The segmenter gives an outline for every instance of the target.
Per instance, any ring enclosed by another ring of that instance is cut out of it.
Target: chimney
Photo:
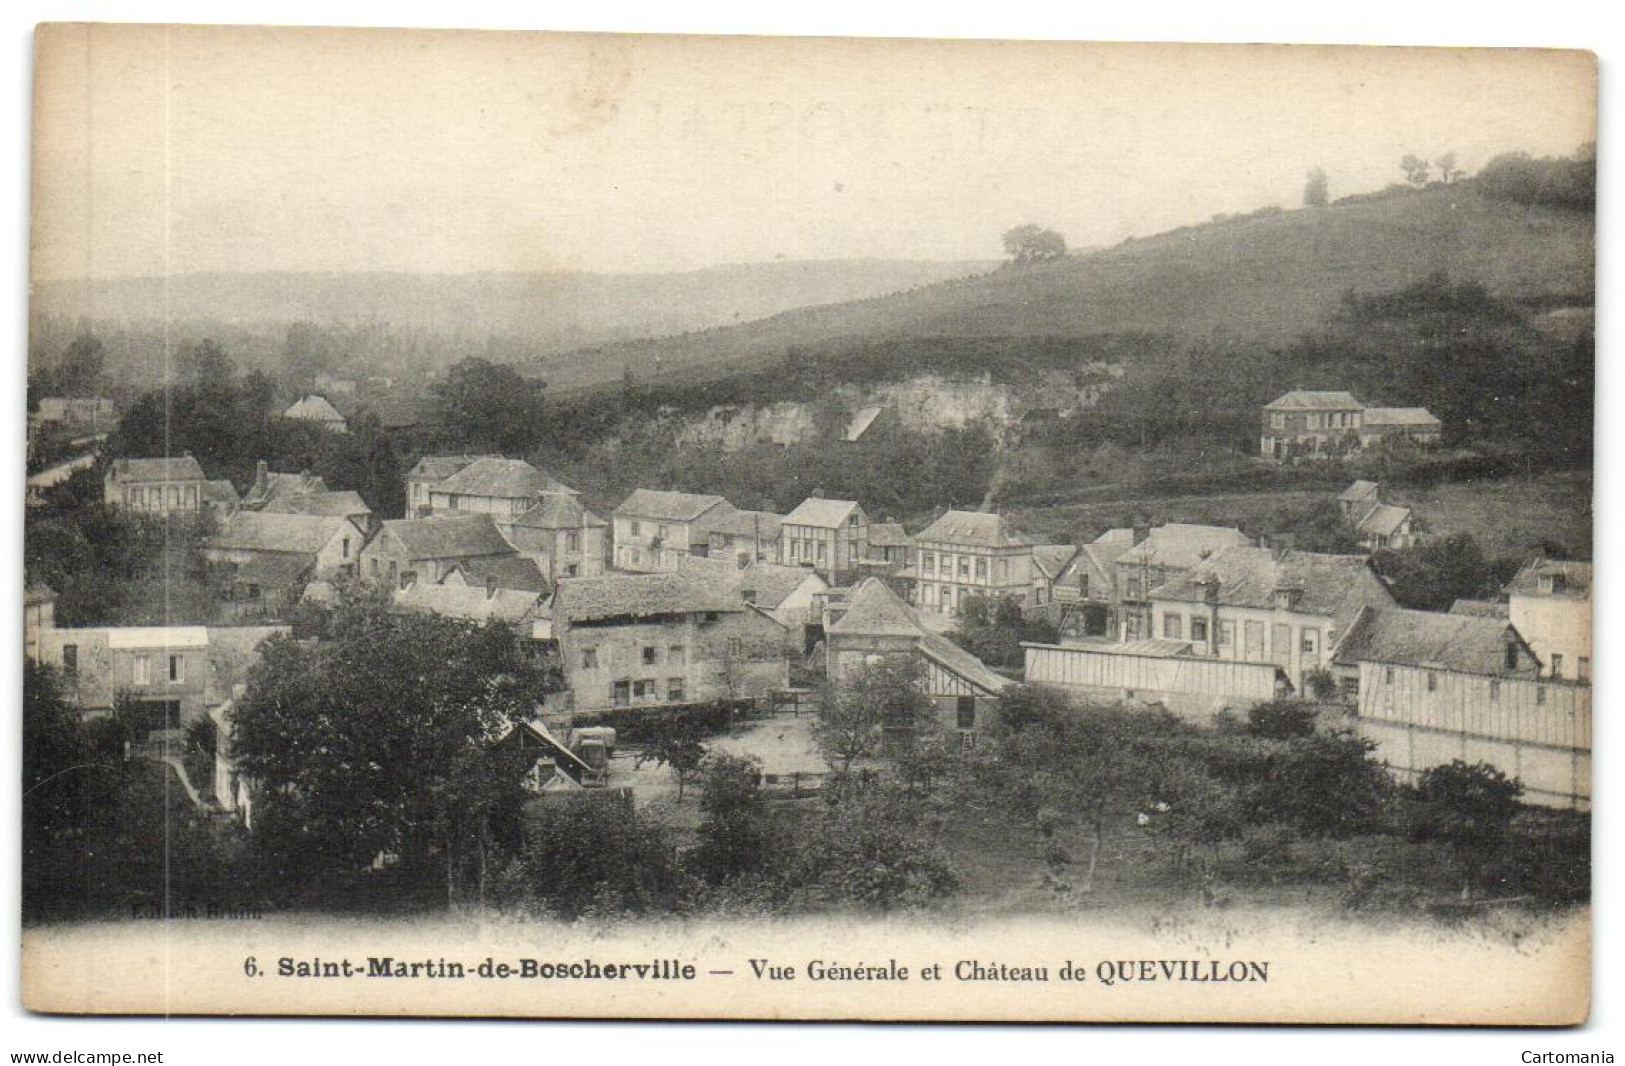
[[[752,587],[745,587],[741,593],[742,597],[746,603],[754,605],[757,599],[757,591]]]
[[[1218,599],[1219,583],[1218,576],[1211,574],[1207,574],[1197,579],[1196,584],[1201,590],[1204,604],[1216,604]]]
[[[251,490],[251,494],[260,495],[267,491],[268,479],[268,463],[264,460],[258,460],[256,464],[255,478]]]
[[[1133,545],[1138,545],[1144,542],[1149,537],[1150,529],[1149,523],[1143,520],[1137,520],[1132,528],[1132,541]]]

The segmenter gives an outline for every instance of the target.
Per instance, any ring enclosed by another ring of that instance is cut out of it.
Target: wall
[[[1130,698],[1158,700],[1183,717],[1205,724],[1218,709],[1239,709],[1278,697],[1277,668],[1272,664],[1259,664],[1210,659],[1145,656],[1099,651],[1083,646],[1026,645],[1025,683],[1055,686],[1110,700]]]
[[[617,569],[639,572],[655,572],[676,570],[681,564],[681,558],[690,552],[690,528],[688,523],[617,515],[612,518],[613,529],[614,564]],[[662,541],[659,548],[653,547],[656,539]],[[638,532],[632,532],[635,524]]]
[[[1514,595],[1509,598],[1509,620],[1529,644],[1542,663],[1542,675],[1551,676],[1552,654],[1562,655],[1562,676],[1572,679],[1579,677],[1579,659],[1584,656],[1589,662],[1592,654],[1591,628],[1592,613],[1590,600],[1558,595]]]
[[[618,681],[654,681],[654,695],[630,701],[632,706],[651,706],[669,702],[692,703],[715,699],[754,697],[788,685],[784,627],[755,611],[723,612],[715,623],[705,623],[692,616],[615,625],[567,626],[559,637],[564,672],[577,711],[611,708],[613,685]],[[675,701],[669,699],[669,683],[674,676],[683,680],[683,696]],[[583,653],[590,648],[596,653],[596,667],[583,666]],[[655,648],[654,663],[644,662],[643,648]],[[674,645],[682,648],[680,661],[671,653]]]

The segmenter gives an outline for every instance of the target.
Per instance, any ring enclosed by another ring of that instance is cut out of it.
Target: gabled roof
[[[1588,562],[1558,560],[1536,557],[1521,568],[1503,591],[1509,595],[1554,595],[1572,598],[1584,598],[1589,596],[1592,584],[1592,564]],[[1543,591],[1543,577],[1547,579],[1560,578],[1563,588],[1558,592]]]
[[[524,591],[538,594],[547,590],[547,581],[536,562],[528,556],[516,555],[494,555],[459,561],[440,583],[464,584],[484,589],[489,581],[498,589]],[[452,581],[452,574],[461,574],[461,581]]]
[[[1010,529],[1002,516],[994,513],[973,511],[949,510],[916,536],[916,542],[939,542],[979,547],[998,548],[1031,546],[1030,539]]]
[[[230,479],[205,480],[202,490],[202,498],[205,502],[215,504],[236,504],[240,502],[240,497]]]
[[[783,518],[783,524],[825,528],[837,528],[847,525],[850,517],[862,511],[856,501],[834,500],[814,497],[806,499]]]
[[[436,516],[428,518],[385,520],[379,537],[393,537],[409,559],[466,559],[495,555],[515,554],[513,547],[502,537],[490,515],[486,514]]]
[[[1363,422],[1366,427],[1385,425],[1436,427],[1442,426],[1440,420],[1424,408],[1413,407],[1403,408],[1372,407],[1364,410]]]
[[[902,524],[893,522],[870,523],[867,528],[867,540],[870,547],[896,547],[913,548],[916,539],[908,534]]]
[[[158,458],[122,458],[113,460],[109,472],[116,480],[148,482],[204,480],[204,472],[196,459],[190,456]]]
[[[555,530],[605,527],[607,523],[584,506],[577,495],[565,493],[550,493],[543,496],[541,501],[520,516],[512,520],[513,525],[531,528]]]
[[[457,473],[475,461],[482,458],[502,458],[498,456],[465,455],[424,455],[416,462],[406,477],[412,479],[441,481]]]
[[[345,490],[321,492],[297,496],[286,496],[274,498],[267,502],[260,513],[265,514],[275,513],[320,516],[345,517],[365,516],[373,513],[356,491]]]
[[[1142,565],[1176,569],[1188,569],[1223,550],[1250,545],[1250,539],[1234,528],[1178,523],[1169,523],[1151,530],[1146,539],[1137,545],[1132,545],[1117,557],[1118,565]]]
[[[1075,578],[1080,574],[1087,573],[1090,579],[1090,599],[1099,598],[1096,594],[1105,593],[1109,596],[1116,586],[1116,560],[1128,547],[1128,543],[1110,542],[1104,545],[1098,540],[1082,547],[1057,577],[1057,583],[1075,583]]]
[[[821,590],[829,588],[827,582],[811,568],[760,562],[753,562],[739,574],[740,589],[754,593],[751,602],[769,610],[777,609],[794,591],[809,581],[814,582]]]
[[[517,623],[528,614],[540,596],[539,592],[500,588],[489,594],[484,587],[456,585],[414,583],[393,595],[393,604],[398,610],[441,615],[447,617],[481,622],[493,620]]]
[[[1355,503],[1370,500],[1374,501],[1378,495],[1380,487],[1377,482],[1366,480],[1356,480],[1337,498],[1341,502]]]
[[[777,541],[783,518],[777,513],[729,508],[716,508],[707,512],[694,522],[694,529],[703,532],[715,532],[731,536],[758,538],[765,541]]]
[[[575,493],[573,489],[522,460],[493,457],[483,457],[473,461],[431,488],[431,492],[475,496],[484,496],[514,499],[530,499],[553,493]]]
[[[1509,605],[1503,602],[1461,598],[1454,601],[1448,613],[1489,618],[1507,618],[1509,614]]]
[[[1217,581],[1217,602],[1222,606],[1273,609],[1277,590],[1293,590],[1298,594],[1293,609],[1296,613],[1331,617],[1337,625],[1345,623],[1365,604],[1391,605],[1392,597],[1371,569],[1365,556],[1270,550],[1266,548],[1232,547],[1220,552],[1188,572],[1181,573],[1150,593],[1148,599],[1203,602],[1205,581]]]
[[[1378,504],[1370,509],[1364,517],[1357,523],[1356,532],[1362,535],[1391,536],[1413,515],[1410,508],[1392,505]]]
[[[618,516],[682,522],[693,522],[713,509],[722,506],[732,509],[732,505],[721,496],[639,488],[633,491],[613,512]]]
[[[267,472],[262,481],[256,474],[256,480],[241,499],[246,506],[256,507],[278,499],[328,492],[325,481],[322,477],[305,473],[279,472]]]
[[[644,574],[616,574],[561,582],[554,595],[553,616],[558,623],[572,624],[611,618],[718,612],[742,612],[746,609],[737,580],[730,581],[708,568]]]
[[[976,687],[992,694],[1012,683],[988,668],[982,661],[925,625],[905,602],[883,582],[876,578],[865,578],[852,590],[845,614],[828,628],[829,634],[839,636],[890,636],[914,638],[922,654]]]
[[[1335,662],[1347,664],[1366,662],[1438,668],[1467,673],[1496,676],[1532,676],[1538,668],[1537,660],[1515,628],[1502,618],[1386,607],[1362,609],[1338,643],[1333,655]],[[1520,649],[1520,668],[1506,670],[1506,648],[1510,642]]]
[[[338,517],[239,511],[226,520],[217,532],[206,541],[206,547],[215,549],[308,554],[314,555],[340,534],[348,532],[360,542],[360,531],[346,518]]]
[[[269,554],[257,553],[237,567],[232,576],[233,584],[253,583],[267,588],[285,588],[298,584],[302,584],[315,565],[315,559],[309,554]]]
[[[1034,565],[1041,575],[1052,583],[1063,574],[1080,549],[1075,545],[1068,544],[1036,545],[1033,550]]]
[[[1327,410],[1364,409],[1364,404],[1347,391],[1324,391],[1294,390],[1284,394],[1265,406],[1265,410]]]
[[[289,407],[284,413],[285,418],[317,421],[322,422],[345,422],[344,416],[323,396],[316,394],[310,394],[302,397]]]

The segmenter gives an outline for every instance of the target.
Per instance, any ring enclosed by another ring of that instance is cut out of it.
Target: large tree
[[[281,637],[266,643],[235,711],[233,743],[242,771],[254,781],[260,797],[255,823],[271,857],[288,875],[324,879],[346,876],[383,860],[396,865],[421,887],[436,880],[448,903],[482,894],[500,823],[511,821],[523,798],[517,746],[491,747],[512,725],[535,715],[546,684],[511,628],[497,622],[479,626],[440,617],[393,614],[382,599],[354,589],[336,608],[319,645]]]
[[[1066,255],[1066,241],[1060,233],[1032,224],[1025,224],[1006,231],[1002,239],[1005,252],[1017,264],[1026,264],[1060,259]]]
[[[934,706],[923,692],[923,667],[914,655],[888,655],[849,671],[826,692],[814,732],[825,759],[842,775],[850,773],[856,763],[881,754],[888,749],[888,737],[908,748],[920,744],[935,724]]]
[[[544,382],[522,376],[513,366],[493,363],[483,358],[469,357],[449,369],[443,382],[435,384],[434,393],[442,416],[454,435],[472,447],[489,448],[511,453],[525,452],[542,437]]]

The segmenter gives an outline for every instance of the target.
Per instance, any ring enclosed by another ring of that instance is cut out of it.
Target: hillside
[[[809,304],[849,301],[908,289],[988,269],[988,263],[870,260],[750,263],[674,274],[480,274],[456,275],[255,273],[178,275],[168,280],[169,318],[176,323],[206,323],[257,332],[278,331],[294,321],[353,324],[379,321],[398,329],[473,336],[510,335],[522,338],[527,350],[540,354],[748,321]],[[161,319],[166,293],[163,279],[150,277],[84,281],[44,281],[33,285],[30,314],[136,325]]]
[[[794,349],[835,352],[904,339],[1088,338],[1112,334],[1160,333],[1182,338],[1224,334],[1243,341],[1282,342],[1324,320],[1345,290],[1372,292],[1398,289],[1438,270],[1485,285],[1493,295],[1519,300],[1588,304],[1594,280],[1594,215],[1588,212],[1487,199],[1466,184],[1379,195],[1343,204],[1189,227],[1048,264],[1005,269],[875,299],[789,311],[758,322],[685,336],[627,343],[547,361],[553,371],[590,362],[606,380],[631,367],[640,379],[695,379],[745,367],[769,365]]]

